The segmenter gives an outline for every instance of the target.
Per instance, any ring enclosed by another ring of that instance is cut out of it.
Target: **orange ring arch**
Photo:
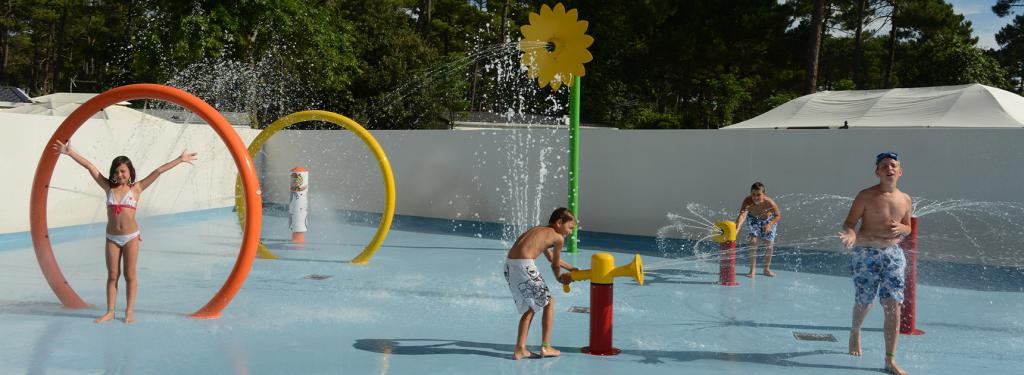
[[[243,182],[247,213],[242,242],[237,260],[225,283],[207,304],[187,317],[197,319],[209,319],[218,318],[221,312],[230,302],[244,283],[254,261],[259,234],[261,229],[262,209],[257,177],[253,163],[243,142],[223,116],[211,106],[193,95],[176,88],[154,84],[132,84],[111,89],[88,100],[69,115],[57,129],[45,146],[34,176],[30,201],[30,232],[38,263],[47,282],[65,308],[85,308],[91,306],[78,296],[63,275],[55,259],[49,237],[46,212],[49,185],[59,154],[51,151],[50,147],[56,140],[69,141],[73,134],[92,116],[107,106],[124,101],[138,99],[156,99],[175,103],[195,113],[210,125],[230,151]]]

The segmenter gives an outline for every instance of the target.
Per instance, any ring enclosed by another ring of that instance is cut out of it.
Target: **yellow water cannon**
[[[720,253],[720,279],[719,284],[725,286],[740,286],[735,277],[736,247],[736,242],[737,232],[736,223],[732,221],[722,221],[715,224],[715,228],[720,232],[711,239],[719,243]]]
[[[591,258],[591,269],[572,271],[568,273],[573,281],[590,279],[590,324],[589,345],[580,349],[582,352],[600,356],[620,354],[621,350],[612,346],[613,316],[613,282],[615,277],[632,277],[642,286],[644,282],[644,276],[643,263],[638,253],[631,263],[618,267],[614,267],[614,257],[608,253],[596,253]],[[568,284],[563,284],[563,289],[567,294],[570,290]]]
[[[736,241],[737,234],[737,230],[736,223],[732,221],[722,221],[715,224],[715,228],[720,232],[712,237],[713,241],[720,243],[732,242]]]
[[[618,267],[614,267],[614,256],[609,253],[596,253],[591,258],[591,269],[572,271],[569,274],[573,281],[590,280],[595,284],[613,284],[614,277],[631,277],[637,281],[640,285],[644,285],[644,278],[643,263],[638,253],[635,255],[633,261],[629,264]],[[563,291],[567,294],[570,290],[569,284],[563,284]]]

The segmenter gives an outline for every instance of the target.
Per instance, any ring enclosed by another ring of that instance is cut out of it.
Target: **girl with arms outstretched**
[[[190,163],[196,159],[197,153],[185,151],[177,158],[159,167],[142,180],[137,182],[135,170],[130,159],[125,156],[118,156],[112,161],[109,172],[109,177],[104,177],[94,165],[71,148],[69,144],[56,141],[53,147],[58,153],[68,155],[87,170],[95,182],[105,190],[108,222],[106,228],[105,256],[108,276],[106,285],[107,307],[106,313],[95,320],[98,324],[114,318],[118,282],[122,268],[126,286],[126,298],[125,323],[134,323],[133,310],[137,288],[136,273],[136,266],[141,238],[138,224],[135,219],[138,202],[142,192],[154,183],[159,176],[181,163]]]

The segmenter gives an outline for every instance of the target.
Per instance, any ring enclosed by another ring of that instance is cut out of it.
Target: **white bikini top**
[[[131,189],[131,187],[126,195],[122,198],[120,202],[116,202],[113,189],[109,189],[106,205],[107,203],[107,207],[114,207],[115,211],[115,214],[120,214],[123,208],[127,208],[135,210],[137,206],[137,202]]]

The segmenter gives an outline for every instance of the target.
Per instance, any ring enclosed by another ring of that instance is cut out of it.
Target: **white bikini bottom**
[[[140,237],[141,242],[140,231],[136,231],[136,232],[124,235],[120,235],[106,234],[107,240],[111,241],[118,245],[118,246],[122,247],[136,237]]]

